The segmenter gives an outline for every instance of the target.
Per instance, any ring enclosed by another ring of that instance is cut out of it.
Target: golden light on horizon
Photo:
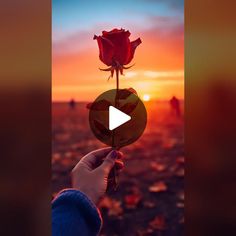
[[[150,95],[148,94],[144,94],[143,97],[143,101],[147,101],[145,102],[150,101]]]

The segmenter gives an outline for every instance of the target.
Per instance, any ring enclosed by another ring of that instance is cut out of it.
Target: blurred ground
[[[183,130],[184,126],[183,117],[176,117],[170,110],[169,103],[165,102],[149,102],[145,104],[148,112],[148,123],[144,135],[135,143],[122,149],[125,156],[125,168],[119,177],[119,186],[116,192],[108,193],[100,203],[100,207],[104,221],[103,229],[100,235],[109,236],[136,236],[152,235],[175,236],[184,235],[184,167]],[[75,109],[70,109],[67,103],[53,103],[52,108],[52,135],[53,139],[52,174],[52,190],[54,195],[63,188],[70,187],[70,171],[82,156],[95,149],[103,147],[103,144],[96,140],[90,130],[88,122],[88,111],[85,103],[77,103]]]

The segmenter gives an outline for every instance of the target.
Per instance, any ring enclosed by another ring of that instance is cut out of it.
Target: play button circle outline
[[[112,89],[106,91],[101,94],[91,103],[86,106],[89,110],[89,123],[91,130],[96,138],[104,144],[110,146],[114,148],[121,148],[131,144],[138,140],[144,132],[147,122],[147,112],[145,107],[142,101],[137,94],[132,91],[128,89],[119,89],[119,94],[116,89]],[[109,108],[110,106],[114,107],[113,112],[110,112],[110,128],[109,125]],[[123,115],[120,123],[119,119],[116,114],[120,112]],[[127,122],[124,118],[125,115],[132,117]],[[115,101],[118,93],[119,97],[118,102]],[[118,110],[117,112],[114,112],[114,108]],[[116,123],[113,126],[112,122]]]
[[[131,116],[128,115],[118,109],[113,106],[109,106],[109,130],[111,130],[111,131],[122,125],[131,120]]]

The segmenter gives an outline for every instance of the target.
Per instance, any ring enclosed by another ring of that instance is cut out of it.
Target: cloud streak
[[[184,75],[184,71],[183,70],[169,71],[157,71],[148,70],[144,71],[127,71],[129,72],[125,73],[125,77],[130,78],[140,77],[145,78],[162,79],[170,78],[183,79]]]

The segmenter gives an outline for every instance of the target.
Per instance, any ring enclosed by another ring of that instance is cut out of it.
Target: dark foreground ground
[[[125,167],[119,178],[119,185],[116,192],[112,192],[106,195],[99,205],[104,221],[103,229],[100,235],[113,236],[142,236],[146,235],[175,236],[184,235],[184,168],[183,131],[183,118],[177,117],[170,112],[169,104],[164,102],[151,102],[146,104],[148,112],[148,124],[144,134],[136,143],[122,149],[125,156]],[[59,103],[54,103],[52,107],[52,113],[53,119],[52,124],[53,128],[52,133],[53,138],[52,175],[52,190],[54,195],[63,188],[70,187],[70,171],[83,155],[93,150],[104,146],[100,142],[95,139],[89,128],[88,119],[88,111],[83,103],[79,103],[74,110],[70,109],[67,104]]]

